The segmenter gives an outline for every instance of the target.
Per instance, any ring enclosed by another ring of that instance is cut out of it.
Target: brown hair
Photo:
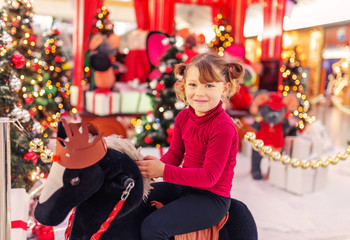
[[[175,92],[178,99],[185,102],[185,86],[187,70],[192,67],[197,67],[199,72],[199,80],[201,83],[220,82],[231,83],[231,88],[227,97],[230,98],[235,94],[239,87],[238,79],[243,76],[244,68],[239,64],[234,62],[232,63],[227,63],[224,58],[214,53],[205,53],[194,56],[188,64],[181,63],[176,65],[174,70],[174,74],[179,78],[175,85]]]

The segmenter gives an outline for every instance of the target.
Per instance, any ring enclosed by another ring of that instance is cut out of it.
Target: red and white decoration
[[[11,209],[11,213],[10,211],[11,219],[11,240],[26,240],[27,238],[27,224],[29,216],[29,197],[24,188],[13,188],[15,189],[11,189],[11,203],[10,201]]]

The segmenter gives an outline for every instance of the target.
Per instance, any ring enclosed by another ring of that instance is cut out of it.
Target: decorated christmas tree
[[[63,55],[62,48],[63,43],[59,36],[60,32],[55,28],[51,28],[48,32],[44,34],[45,40],[42,58],[46,63],[44,67],[45,72],[43,79],[46,81],[40,81],[39,86],[46,91],[42,96],[36,98],[36,102],[44,106],[46,111],[39,111],[42,118],[46,118],[48,123],[55,127],[59,116],[68,114],[72,109],[70,104],[69,91],[71,79],[71,71],[70,66],[65,56]]]
[[[176,46],[176,41],[174,37],[169,37],[162,42],[166,45],[170,42],[171,46],[161,58],[158,69],[161,74],[160,76],[150,81],[149,86],[151,92],[151,96],[153,100],[153,111],[142,117],[134,124],[136,128],[136,134],[134,138],[137,146],[153,146],[160,147],[169,146],[173,133],[174,120],[176,116],[186,105],[182,102],[177,100],[174,89],[174,85],[177,79],[173,73],[174,67],[175,65],[184,61],[184,56],[183,51]]]
[[[214,39],[210,42],[209,42],[208,46],[218,53],[220,56],[224,56],[224,50],[231,45],[233,41],[233,37],[231,36],[232,26],[227,23],[227,19],[223,18],[222,14],[218,14],[214,19],[214,22],[213,29],[216,35]]]
[[[42,161],[52,157],[52,151],[44,148],[49,132],[47,119],[43,119],[39,112],[46,107],[37,103],[36,98],[45,94],[45,89],[40,87],[39,82],[43,81],[43,72],[42,68],[44,63],[40,59],[40,51],[36,46],[36,37],[33,32],[32,27],[32,20],[33,14],[31,1],[27,0],[8,0],[1,11],[1,26],[0,37],[1,41],[0,80],[1,117],[7,117],[16,120],[17,126],[22,127],[21,130],[11,126],[11,177],[12,187],[23,187],[27,189],[31,187],[35,180],[41,177],[45,177],[49,170],[49,166]],[[41,157],[37,157],[40,152]]]
[[[315,120],[315,117],[308,116],[307,112],[309,111],[310,105],[309,101],[307,99],[306,95],[304,94],[305,90],[305,86],[302,84],[306,81],[303,81],[308,75],[304,72],[299,60],[297,57],[296,51],[292,51],[286,63],[282,66],[280,70],[282,73],[283,80],[282,84],[279,88],[284,96],[290,93],[295,93],[299,100],[299,106],[297,110],[292,114],[296,117],[300,119],[296,125],[296,129],[304,129],[306,123],[310,123]]]

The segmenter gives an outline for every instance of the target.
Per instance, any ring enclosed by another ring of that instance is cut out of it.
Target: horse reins
[[[128,185],[122,195],[121,198],[114,207],[107,220],[102,223],[98,231],[94,234],[92,236],[90,240],[98,240],[103,233],[109,229],[110,224],[115,218],[120,211],[129,195],[132,189],[135,185],[135,183],[133,182],[129,182]],[[68,240],[70,234],[73,218],[74,218],[75,208],[74,208],[68,222],[67,228],[65,232],[65,240]]]

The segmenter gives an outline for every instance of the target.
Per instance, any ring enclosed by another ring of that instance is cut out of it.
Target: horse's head
[[[59,126],[57,135],[58,139],[56,149],[60,159],[52,165],[49,176],[46,181],[37,206],[35,210],[35,216],[37,220],[43,224],[53,226],[61,223],[72,209],[77,206],[76,213],[87,219],[92,218],[105,218],[112,210],[114,206],[119,200],[125,189],[124,183],[126,179],[130,180],[130,178],[134,180],[135,186],[131,191],[130,195],[123,208],[118,215],[119,218],[126,215],[139,205],[142,200],[148,193],[149,187],[149,183],[143,179],[137,166],[133,160],[142,160],[142,156],[134,146],[126,140],[114,135],[104,138],[100,137],[99,131],[93,131],[93,127],[83,124],[79,125],[69,124],[64,124]],[[86,142],[86,136],[87,131],[90,135],[87,142],[88,147],[85,150],[83,142]],[[81,142],[76,144],[74,149],[74,141]]]

